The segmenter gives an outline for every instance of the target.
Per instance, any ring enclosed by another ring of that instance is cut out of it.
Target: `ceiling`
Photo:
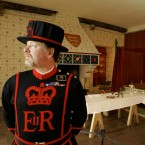
[[[27,5],[30,6],[47,9],[55,11],[74,16],[93,20],[117,26],[128,29],[132,27],[134,27],[145,24],[145,0],[22,0],[24,1],[18,0],[2,0],[5,1],[10,2]]]

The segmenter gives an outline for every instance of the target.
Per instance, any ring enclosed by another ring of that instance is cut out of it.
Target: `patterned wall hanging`
[[[81,64],[81,59],[82,61],[81,57],[82,56],[78,54],[74,54],[73,57],[73,63],[76,64]]]
[[[72,64],[72,54],[64,54],[63,59],[63,63],[66,64]]]
[[[98,56],[96,55],[91,55],[91,64],[98,64]]]
[[[57,62],[58,63],[62,64],[63,62],[62,63],[63,59],[62,56],[63,58],[63,54],[61,52],[59,58]]]
[[[83,62],[81,63],[86,64],[91,64],[90,61],[90,56],[92,55],[83,55]]]
[[[85,65],[91,64],[98,65],[99,63],[99,55],[92,54],[88,54],[87,56],[87,54],[83,54],[69,53],[60,53],[60,56],[58,61],[57,64],[66,64],[71,65],[69,64],[75,65],[79,65],[83,64],[83,65],[87,64]]]

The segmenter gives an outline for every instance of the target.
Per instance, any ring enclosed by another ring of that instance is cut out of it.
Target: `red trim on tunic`
[[[69,144],[72,145],[71,139],[70,141],[69,139]]]
[[[57,71],[57,67],[55,66],[52,71],[47,73],[43,75],[44,74],[41,74],[34,69],[33,68],[33,72],[34,76],[41,80],[42,80],[52,77]]]
[[[70,74],[66,85],[66,89],[65,93],[64,104],[62,117],[62,121],[61,132],[61,136],[65,135],[64,134],[64,120],[66,108],[67,101],[68,97],[68,93],[70,81],[73,75],[71,74]]]
[[[64,139],[64,138],[68,136],[69,140],[71,138],[72,134],[70,134],[71,132],[71,128],[66,134],[59,138],[55,140],[49,142],[45,142],[45,145],[50,145],[58,142]],[[15,135],[15,142],[18,138],[18,140],[27,145],[36,145],[36,143],[27,141],[21,138],[16,134]]]
[[[67,145],[65,144],[69,143],[69,145],[73,145],[72,144],[70,140],[70,138],[66,140],[62,145]]]
[[[20,145],[14,140],[12,144],[13,145]]]
[[[8,130],[13,131],[16,129],[14,128],[8,128]]]
[[[84,127],[70,127],[74,130],[80,130]]]
[[[15,86],[15,90],[14,103],[15,108],[16,122],[16,130],[19,136],[19,131],[18,127],[19,129],[18,120],[17,106],[16,102],[17,100],[18,86],[19,78],[19,74],[20,73],[16,74],[16,79]]]

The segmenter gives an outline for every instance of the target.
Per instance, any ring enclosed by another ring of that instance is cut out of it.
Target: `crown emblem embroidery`
[[[53,97],[55,97],[56,93],[56,88],[53,86],[49,86],[45,87],[43,82],[42,84],[41,82],[40,87],[32,86],[27,89],[25,93],[25,95],[27,99],[27,104],[30,105],[50,105],[52,101]]]

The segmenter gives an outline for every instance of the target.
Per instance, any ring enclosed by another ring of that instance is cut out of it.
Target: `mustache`
[[[26,52],[24,54],[25,57],[32,57],[30,53]]]

